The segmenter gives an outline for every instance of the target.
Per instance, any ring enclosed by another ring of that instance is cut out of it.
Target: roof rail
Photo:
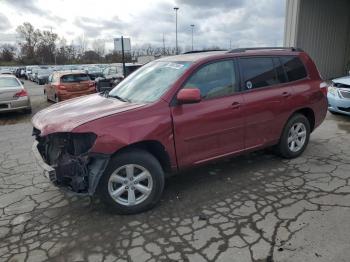
[[[228,51],[225,49],[210,49],[206,50],[197,50],[185,52],[182,54],[186,54],[199,53],[205,52],[220,51]]]
[[[261,50],[288,50],[294,52],[300,52],[304,51],[300,48],[292,47],[257,47],[253,48],[241,48],[233,49],[227,52],[230,53],[239,53],[248,51]]]

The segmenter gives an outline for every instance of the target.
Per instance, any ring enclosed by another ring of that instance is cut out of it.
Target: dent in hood
[[[140,104],[123,102],[115,98],[107,98],[99,94],[94,94],[65,101],[51,106],[38,112],[32,119],[33,126],[41,131],[41,136],[57,132],[69,132],[80,125],[94,120],[100,118],[138,108],[145,104]]]
[[[344,76],[346,77],[337,78],[332,80],[333,83],[345,85],[350,87],[350,76]]]

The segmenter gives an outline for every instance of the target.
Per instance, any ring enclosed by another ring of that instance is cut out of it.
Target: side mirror
[[[21,82],[23,86],[24,82],[24,81],[21,80],[20,82]]]
[[[179,104],[186,104],[193,103],[197,103],[201,101],[201,97],[200,90],[197,88],[185,88],[187,89],[182,89],[178,92],[177,96],[177,100]]]

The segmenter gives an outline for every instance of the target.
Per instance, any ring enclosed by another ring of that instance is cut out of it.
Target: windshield
[[[150,103],[155,101],[161,97],[179,77],[183,74],[186,69],[190,66],[191,62],[175,62],[155,61],[145,65],[136,71],[124,80],[112,90],[109,94],[111,96],[119,97],[127,101],[133,102]]]
[[[15,87],[19,87],[20,85],[20,83],[16,80],[18,79],[12,78],[0,78],[0,88]]]

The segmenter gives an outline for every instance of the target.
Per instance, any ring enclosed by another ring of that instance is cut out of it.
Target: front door
[[[203,66],[192,74],[186,82],[183,88],[200,88],[202,100],[198,103],[190,104],[176,105],[171,108],[174,126],[174,135],[179,167],[183,167],[204,162],[215,158],[233,153],[244,149],[243,131],[244,129],[244,120],[242,112],[243,102],[242,96],[237,92],[238,83],[235,71],[235,65],[233,60],[226,60],[209,63]]]

